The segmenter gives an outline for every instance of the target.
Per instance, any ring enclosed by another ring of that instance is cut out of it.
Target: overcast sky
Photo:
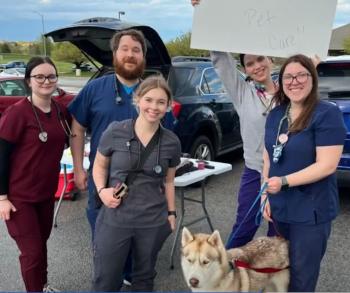
[[[156,29],[165,42],[170,40],[186,32],[191,30],[193,9],[190,4],[190,0],[0,0],[0,40],[15,41],[30,41],[37,40],[42,32],[42,18],[39,14],[43,15],[45,30],[47,32],[83,19],[97,16],[106,17],[118,17],[118,11],[124,11],[126,15],[121,15],[122,20],[149,25]],[[350,22],[350,0],[338,0],[337,10],[334,23],[334,27],[346,24]],[[311,0],[316,2],[315,9],[325,0]]]

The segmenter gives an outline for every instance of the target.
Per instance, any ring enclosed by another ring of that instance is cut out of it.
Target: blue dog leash
[[[268,198],[268,196],[266,196],[266,198],[264,200],[261,204],[259,210],[256,215],[255,219],[255,223],[258,227],[260,225],[262,221],[263,215],[265,208]],[[265,189],[267,188],[267,183],[264,184],[266,184],[266,188]],[[260,197],[262,196],[263,192],[262,193]]]
[[[234,238],[235,238],[244,222],[245,222],[248,216],[255,206],[260,199],[263,193],[264,193],[268,186],[267,182],[264,182],[264,183],[261,187],[260,191],[255,200],[246,214],[244,218],[236,230],[231,236],[228,240],[227,243],[231,243]],[[262,203],[258,212],[255,219],[255,222],[257,226],[260,225],[262,218],[263,213],[267,200],[267,196],[266,198],[263,203]]]

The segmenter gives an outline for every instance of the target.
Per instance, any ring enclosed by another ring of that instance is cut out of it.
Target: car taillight
[[[173,115],[176,117],[174,118],[178,118],[178,116],[181,110],[181,104],[179,102],[173,101],[172,102],[172,106],[171,104]]]

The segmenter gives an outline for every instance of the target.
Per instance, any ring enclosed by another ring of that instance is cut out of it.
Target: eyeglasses
[[[54,74],[51,74],[47,76],[40,74],[35,75],[29,76],[35,79],[35,81],[41,84],[45,83],[46,79],[50,82],[48,83],[53,83],[57,82],[58,78],[58,76]]]
[[[288,85],[292,84],[295,78],[296,82],[302,84],[306,82],[311,74],[306,72],[303,73],[299,73],[296,75],[287,74],[282,76],[282,80],[283,84]]]

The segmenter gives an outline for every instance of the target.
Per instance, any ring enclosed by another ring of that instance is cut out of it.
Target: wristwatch
[[[289,184],[287,180],[286,176],[279,177],[281,178],[281,184],[282,182],[281,186],[281,190],[284,191],[288,189],[289,188]]]
[[[176,219],[177,215],[176,211],[168,211],[168,216],[172,216],[171,215],[175,216]]]

